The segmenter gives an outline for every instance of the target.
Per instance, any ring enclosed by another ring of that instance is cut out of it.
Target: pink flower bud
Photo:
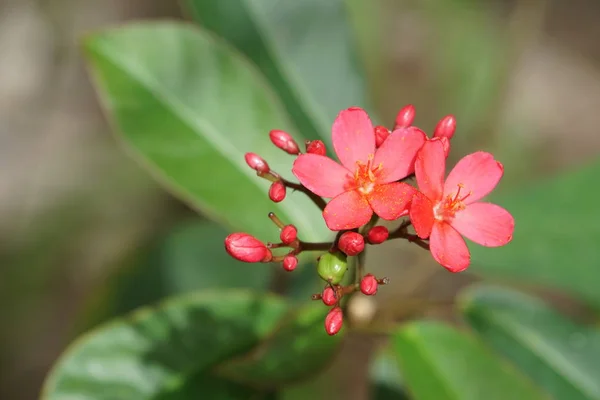
[[[380,147],[390,134],[390,132],[386,127],[382,126],[376,126],[374,129],[375,137],[375,141],[376,147]]]
[[[306,147],[306,152],[310,154],[316,154],[324,156],[326,155],[326,148],[324,143],[320,140],[314,140],[309,142]]]
[[[337,301],[338,300],[334,290],[329,286],[328,286],[323,290],[322,295],[322,300],[325,305],[330,306],[334,305]]]
[[[291,244],[293,242],[297,239],[297,228],[293,225],[287,225],[282,228],[280,235],[280,238],[281,242],[287,245]]]
[[[410,127],[413,124],[416,112],[415,108],[411,103],[402,108],[398,113],[396,117],[395,123],[395,127],[394,129]]]
[[[288,255],[286,256],[285,256],[282,263],[283,267],[286,271],[291,271],[295,270],[298,264],[298,258],[292,255]]]
[[[249,167],[259,172],[264,173],[268,173],[270,170],[270,168],[266,161],[256,154],[250,152],[245,154],[245,160]]]
[[[357,232],[349,231],[342,234],[339,239],[338,244],[338,248],[348,256],[354,256],[360,253],[364,250],[365,245],[363,236]]]
[[[388,239],[389,235],[389,230],[384,226],[376,226],[371,228],[367,234],[367,239],[368,243],[373,244],[380,244],[384,242]]]
[[[291,135],[286,132],[279,130],[271,130],[269,134],[271,140],[274,145],[279,148],[290,154],[295,155],[299,154],[300,150],[298,145]]]
[[[452,115],[447,115],[441,119],[435,127],[433,137],[444,137],[450,139],[452,138],[455,132],[456,128],[456,118]]]
[[[244,233],[233,233],[226,237],[225,242],[225,246],[227,253],[237,260],[249,263],[262,262],[269,262],[272,258],[272,253],[263,242],[248,234]]]
[[[269,190],[269,197],[272,201],[276,203],[280,202],[285,199],[286,195],[286,188],[284,184],[280,181],[277,181],[272,183]]]
[[[366,295],[373,295],[377,293],[378,286],[378,282],[376,278],[371,274],[366,274],[362,279],[360,283],[360,288],[362,293]]]
[[[342,326],[343,322],[343,313],[340,307],[335,307],[330,310],[325,319],[325,329],[327,334],[331,336],[337,334],[340,330]]]

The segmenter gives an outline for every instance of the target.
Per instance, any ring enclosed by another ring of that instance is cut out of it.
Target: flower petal
[[[470,254],[465,242],[459,233],[447,223],[443,222],[436,222],[433,227],[430,238],[430,250],[434,259],[445,268],[454,273],[463,271],[470,265]]]
[[[352,171],[356,170],[356,161],[366,164],[370,155],[374,154],[375,150],[375,137],[373,125],[368,115],[363,109],[356,107],[352,107],[339,113],[332,127],[332,140],[335,151],[342,165]]]
[[[417,234],[420,238],[424,239],[430,236],[434,224],[435,218],[434,220],[433,206],[432,202],[421,192],[417,191],[413,197],[410,208],[410,219]]]
[[[439,201],[442,197],[445,168],[445,154],[443,142],[440,140],[430,140],[426,142],[418,153],[415,163],[415,173],[419,190],[433,202]]]
[[[317,195],[327,197],[334,197],[345,191],[344,187],[351,175],[348,170],[328,157],[315,154],[303,154],[297,157],[293,165],[292,172],[304,186]]]
[[[512,240],[514,228],[514,219],[508,211],[497,205],[490,203],[480,203],[469,204],[465,209],[456,213],[455,218],[451,221],[451,225],[464,236],[473,241],[481,245],[489,247],[496,247],[505,245]]]
[[[359,192],[352,190],[343,193],[334,198],[328,203],[323,212],[323,216],[325,220],[327,227],[332,230],[337,231],[345,229],[351,229],[359,227],[367,223],[370,219],[372,215],[372,210],[367,201]]]
[[[376,151],[373,162],[374,166],[382,165],[382,170],[378,178],[378,183],[389,183],[406,177],[414,171],[414,164],[417,153],[426,141],[426,134],[419,129],[414,127],[396,129],[383,143]]]
[[[477,152],[466,156],[459,161],[447,177],[444,188],[444,196],[453,196],[461,185],[461,196],[470,193],[469,197],[464,200],[465,204],[470,204],[475,202],[487,195],[495,188],[503,174],[503,168],[502,164],[495,160],[492,154],[485,152]]]
[[[405,214],[416,190],[415,188],[405,183],[396,182],[377,186],[373,190],[368,196],[369,204],[378,216],[385,220],[394,220]]]

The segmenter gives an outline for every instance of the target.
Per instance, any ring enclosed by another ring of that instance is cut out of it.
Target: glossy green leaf
[[[600,253],[596,250],[600,239],[600,216],[596,194],[600,195],[597,183],[600,172],[600,163],[597,162],[522,189],[500,194],[491,198],[492,201],[504,207],[512,213],[515,219],[515,230],[512,242],[505,247],[491,249],[476,245],[471,246],[473,265],[470,271],[492,277],[513,279],[538,285],[547,285],[562,289],[578,295],[597,306],[600,306],[600,291],[597,286],[600,279]]]
[[[224,364],[218,368],[217,373],[234,381],[238,381],[256,387],[272,388],[296,381],[317,373],[327,365],[338,348],[344,332],[331,337],[326,334],[324,328],[324,320],[328,310],[320,304],[314,303],[297,311],[282,325],[272,337],[265,341],[250,354],[245,355],[241,358]]]
[[[517,372],[514,367],[492,353],[472,336],[440,323],[423,321],[409,324],[400,329],[393,337],[393,343],[407,387],[415,400],[482,400],[532,400],[545,398],[543,394],[528,380]]]
[[[354,46],[343,0],[315,0],[293,1],[255,0],[185,0],[192,17],[201,24],[227,40],[247,56],[260,68],[277,92],[300,131],[314,140],[319,136],[330,143],[330,131],[333,120],[339,111],[353,105],[366,107],[367,103],[363,79],[356,65]]]
[[[510,360],[556,399],[583,400],[600,399],[600,330],[577,324],[554,311],[538,299],[512,290],[489,286],[481,286],[469,290],[463,295],[461,304],[466,319],[485,341]]]
[[[241,291],[209,291],[204,293],[171,300],[155,308],[142,309],[125,319],[115,321],[85,335],[70,347],[54,367],[44,385],[42,399],[109,399],[113,400],[146,399],[197,398],[203,395],[203,387],[192,382],[216,365],[232,357],[248,352],[273,331],[287,310],[287,305],[280,299],[272,296],[256,295]],[[182,397],[182,393],[190,396]]]
[[[197,28],[190,25],[166,22],[130,24],[122,28],[106,31],[90,36],[85,43],[87,59],[103,104],[120,137],[131,151],[154,175],[163,184],[178,196],[217,220],[237,230],[244,230],[268,240],[276,238],[276,230],[267,218],[268,212],[275,211],[287,223],[295,223],[306,240],[325,235],[327,231],[320,212],[299,193],[290,193],[283,203],[275,204],[268,200],[268,182],[258,178],[245,164],[244,153],[251,151],[259,153],[279,172],[289,176],[293,158],[272,145],[268,137],[269,130],[275,128],[289,129],[291,125],[286,118],[286,113],[257,70],[233,49]]]

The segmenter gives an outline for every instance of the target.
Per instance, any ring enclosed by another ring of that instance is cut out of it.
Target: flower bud
[[[319,257],[317,269],[319,275],[322,279],[331,284],[339,284],[342,280],[347,269],[347,256],[340,252],[332,253],[328,252]]]
[[[276,203],[280,202],[284,200],[286,196],[286,188],[284,184],[280,181],[277,181],[272,183],[269,189],[269,197],[272,201]]]
[[[291,244],[293,242],[297,239],[297,228],[293,225],[290,224],[283,227],[280,234],[280,238],[281,242],[287,245]]]
[[[298,260],[296,256],[290,255],[286,255],[288,256],[285,256],[282,263],[283,267],[286,271],[291,271],[295,270],[298,264]]]
[[[249,167],[261,173],[267,173],[270,171],[270,167],[265,160],[256,154],[250,152],[245,154],[245,160]]]
[[[335,307],[330,310],[325,319],[325,329],[327,334],[331,336],[337,334],[340,330],[342,326],[343,322],[343,313],[340,307]]]
[[[328,286],[323,290],[322,295],[322,300],[325,305],[330,306],[334,305],[337,301],[338,300],[334,289],[333,289],[329,286]]]
[[[272,258],[272,253],[263,242],[248,234],[244,233],[232,233],[225,240],[225,246],[227,253],[237,260],[250,263],[261,262],[269,262]]]
[[[388,239],[389,235],[389,230],[384,226],[376,226],[371,228],[367,234],[367,239],[368,243],[373,244],[380,244],[384,242]]]
[[[362,235],[356,232],[349,231],[342,234],[339,239],[338,244],[338,248],[348,256],[353,256],[357,255],[363,251],[365,246],[364,239]]]
[[[378,286],[378,282],[376,278],[371,274],[366,274],[362,279],[360,283],[360,289],[363,294],[368,295],[373,295],[377,293]]]
[[[390,132],[386,127],[382,126],[377,126],[374,128],[375,138],[375,143],[376,147],[380,147],[390,134]]]
[[[415,108],[411,103],[402,108],[398,113],[396,117],[395,123],[395,127],[394,129],[410,127],[413,124],[416,112]]]
[[[320,140],[314,140],[309,142],[308,141],[306,148],[306,152],[310,154],[315,154],[325,156],[326,154],[326,148],[324,143]]]
[[[447,115],[440,120],[436,126],[434,130],[433,137],[445,137],[451,139],[455,133],[456,127],[456,118],[452,115]]]
[[[295,155],[299,154],[300,150],[298,145],[291,135],[286,132],[279,130],[271,130],[269,134],[271,140],[274,145],[279,148],[290,154]]]

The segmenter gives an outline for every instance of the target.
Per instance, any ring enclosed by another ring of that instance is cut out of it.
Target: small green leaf
[[[292,1],[254,0],[231,0],[223,1],[185,0],[194,19],[230,42],[257,65],[275,89],[299,129],[311,139],[317,139],[319,134],[327,143],[331,143],[330,135],[332,122],[339,111],[353,105],[367,107],[364,80],[357,68],[355,50],[343,0],[314,0]]]
[[[412,392],[414,399],[459,400],[532,400],[545,398],[542,393],[505,361],[495,356],[472,336],[440,323],[423,321],[409,324],[400,329],[393,337],[393,342],[408,389]]]
[[[273,336],[265,341],[251,353],[220,366],[217,373],[232,380],[249,384],[254,387],[272,388],[296,381],[317,373],[325,367],[339,347],[343,335],[343,331],[332,337],[328,336],[324,329],[324,320],[328,310],[320,304],[312,304],[299,310],[288,318]]]
[[[273,331],[288,309],[286,303],[274,296],[254,295],[247,292],[219,290],[190,295],[169,301],[155,308],[141,309],[125,319],[115,321],[85,335],[71,346],[54,367],[44,385],[42,399],[48,400],[91,399],[129,400],[185,398],[197,398],[203,395],[202,386],[195,385],[191,380],[203,375],[207,370],[228,359],[249,351]],[[189,394],[189,397],[180,397],[181,393]]]
[[[552,310],[540,300],[512,290],[497,287],[481,286],[466,291],[462,298],[462,307],[466,319],[485,341],[510,360],[556,399],[583,400],[600,399],[600,331],[587,326],[579,325]]]
[[[189,25],[164,22],[131,24],[121,28],[94,34],[85,41],[85,49],[92,74],[104,106],[121,138],[132,152],[153,174],[164,185],[181,198],[231,228],[247,231],[265,240],[276,239],[276,232],[266,215],[271,211],[277,212],[284,222],[296,224],[304,240],[321,239],[328,232],[318,209],[299,193],[289,193],[285,201],[275,204],[267,198],[268,182],[261,179],[245,164],[244,153],[253,151],[260,153],[273,168],[287,176],[294,159],[269,143],[268,131],[274,128],[291,129],[283,108],[263,80],[259,72],[234,50],[204,32]]]

